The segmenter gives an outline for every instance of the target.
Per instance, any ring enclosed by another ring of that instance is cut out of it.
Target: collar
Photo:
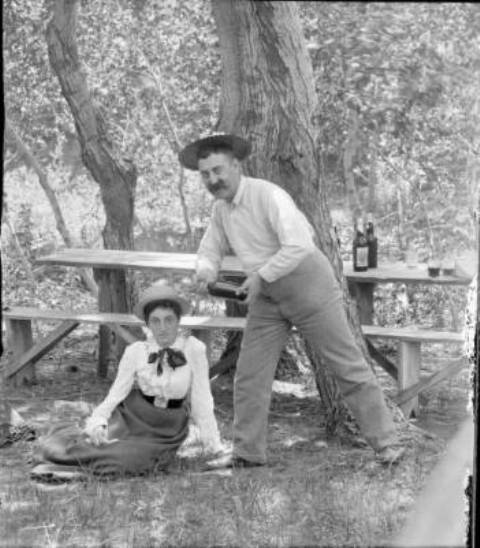
[[[159,346],[153,337],[150,330],[148,330],[147,337],[145,342],[147,353],[157,352],[163,348]],[[176,350],[184,351],[185,344],[186,340],[185,336],[183,334],[179,334],[174,342],[170,347]]]
[[[246,184],[246,179],[242,174],[240,180],[237,190],[237,191],[231,203],[231,207],[235,207],[239,205],[241,203],[242,199],[244,196],[247,183]]]

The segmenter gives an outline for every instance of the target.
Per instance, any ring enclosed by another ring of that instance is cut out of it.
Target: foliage
[[[480,43],[476,30],[480,23],[480,12],[475,4],[342,3],[302,2],[305,33],[310,46],[319,98],[318,117],[319,141],[326,178],[337,197],[346,177],[342,161],[347,138],[352,130],[352,112],[357,117],[359,126],[355,134],[355,154],[353,170],[357,190],[368,192],[367,186],[375,185],[376,200],[373,205],[365,195],[363,202],[364,209],[375,209],[378,217],[386,219],[382,226],[388,232],[397,226],[400,231],[399,243],[403,248],[407,239],[412,240],[425,253],[445,254],[448,248],[473,246],[474,229],[469,210],[474,192],[472,162],[478,166],[480,112],[477,97]]]
[[[132,157],[139,171],[139,182],[137,192],[137,233],[150,232],[150,224],[155,226],[154,232],[168,231],[179,236],[185,230],[176,187],[179,176],[179,165],[169,143],[171,135],[159,93],[151,87],[147,67],[152,64],[161,76],[163,96],[182,142],[210,129],[214,122],[219,92],[219,68],[215,37],[207,3],[198,0],[187,4],[179,2],[82,2],[78,17],[78,41],[81,57],[94,101],[107,122],[110,137],[120,153]],[[15,0],[8,0],[4,7],[6,43],[5,54],[6,114],[20,130],[27,144],[45,166],[55,167],[61,176],[58,192],[78,193],[89,177],[82,166],[74,130],[68,109],[49,67],[44,34],[46,24],[51,16],[52,0],[46,0],[26,6]],[[193,227],[200,227],[211,203],[194,178],[187,176],[185,192]]]
[[[424,484],[430,471],[443,452],[444,439],[415,441],[409,437],[402,440],[407,448],[408,458],[397,467],[386,469],[374,463],[371,449],[360,449],[325,442],[320,405],[317,397],[296,397],[289,393],[275,391],[272,402],[270,439],[271,467],[241,471],[231,476],[199,473],[204,459],[195,445],[173,464],[168,474],[115,480],[106,482],[93,479],[82,484],[44,485],[31,481],[28,475],[32,465],[27,461],[34,455],[31,444],[23,442],[1,450],[0,459],[0,533],[8,546],[98,546],[103,545],[168,546],[271,546],[383,545],[400,531],[415,496]],[[74,341],[76,348],[58,348],[51,360],[44,358],[38,368],[39,385],[17,389],[16,405],[29,424],[33,424],[40,432],[61,415],[54,400],[95,403],[108,391],[109,382],[95,379],[95,362],[89,339]],[[229,440],[232,415],[232,385],[213,383],[217,415],[223,437]],[[448,416],[447,408],[436,411],[436,419]],[[466,399],[465,383],[456,382]],[[429,411],[435,410],[433,399],[429,404]]]
[[[476,88],[479,74],[479,11],[475,4],[299,2],[302,21],[312,61],[318,93],[318,146],[332,210],[342,211],[337,225],[344,259],[349,259],[352,234],[349,214],[345,207],[345,182],[347,174],[343,161],[347,143],[354,143],[352,170],[356,188],[365,207],[375,208],[380,244],[380,260],[402,258],[407,239],[417,247],[421,262],[434,252],[441,255],[474,245],[471,207],[478,168],[480,105]],[[91,94],[107,122],[109,134],[119,153],[133,157],[139,172],[136,199],[136,244],[138,249],[192,250],[179,197],[180,169],[174,152],[175,134],[182,143],[214,129],[220,92],[220,52],[208,1],[153,0],[106,2],[80,1],[77,39]],[[53,0],[26,2],[4,0],[4,72],[6,116],[44,167],[77,242],[87,247],[99,245],[104,217],[97,186],[83,167],[71,117],[48,63],[44,31],[52,12]],[[7,146],[5,188],[13,229],[22,232],[22,206],[31,208],[32,257],[59,241],[48,205],[35,180]],[[194,240],[198,241],[209,215],[211,200],[200,186],[195,175],[186,172],[183,190]],[[17,272],[23,268],[12,248],[8,230],[3,232],[4,248],[10,262],[8,288],[18,287]],[[386,311],[386,318],[395,324],[395,306]]]

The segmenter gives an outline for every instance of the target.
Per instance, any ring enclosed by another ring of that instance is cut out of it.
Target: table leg
[[[350,294],[355,298],[360,322],[363,325],[373,325],[374,305],[374,295],[375,283],[364,283],[348,282]]]
[[[415,384],[419,381],[420,368],[421,362],[421,343],[417,342],[404,341],[400,341],[399,345],[398,362],[398,385],[400,392]],[[407,420],[411,416],[418,416],[418,397],[414,397],[401,405],[400,406]]]
[[[21,319],[7,319],[6,324],[8,347],[12,350],[14,359],[18,359],[33,346],[33,342],[31,320]],[[24,381],[30,382],[35,380],[35,371],[34,364],[31,364],[23,369],[16,375],[14,380],[15,384],[26,382]]]
[[[98,268],[94,268],[93,271],[95,279],[98,285],[98,308],[100,312],[128,312],[126,292],[126,278],[124,270],[114,270]],[[106,325],[99,326],[99,349],[97,369],[97,375],[100,377],[106,377],[108,372],[108,368],[110,360],[118,360],[121,356],[125,347],[125,342],[115,335],[113,331]]]

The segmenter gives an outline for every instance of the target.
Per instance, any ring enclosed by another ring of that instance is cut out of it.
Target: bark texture
[[[223,83],[218,131],[237,134],[251,140],[253,148],[252,154],[244,163],[244,170],[248,174],[275,182],[289,192],[298,206],[306,215],[315,229],[318,246],[328,257],[343,288],[345,306],[354,335],[367,359],[368,355],[359,324],[355,305],[350,298],[326,200],[326,192],[320,177],[317,131],[314,122],[316,115],[317,101],[312,68],[304,39],[296,6],[294,2],[212,0],[213,15],[218,29],[223,67]],[[327,430],[332,433],[338,425],[347,423],[348,412],[340,397],[336,384],[323,365],[319,356],[315,356],[307,346],[307,351],[314,367],[320,396],[327,410]]]
[[[59,80],[63,94],[73,115],[82,155],[82,160],[100,187],[102,199],[106,215],[106,223],[102,233],[105,248],[118,249],[133,249],[134,194],[137,176],[136,168],[130,160],[116,156],[106,132],[104,122],[100,113],[95,106],[87,85],[86,74],[82,67],[76,43],[76,22],[77,0],[55,0],[54,14],[48,25],[46,33],[50,63],[54,72]],[[101,311],[127,312],[130,308],[131,289],[127,285],[125,271],[116,271],[107,276],[98,276]],[[112,337],[109,329],[102,326],[100,333],[100,356],[108,355]],[[100,364],[98,374],[104,376],[107,372],[107,361]],[[123,343],[117,345],[116,351],[117,357],[123,350]]]

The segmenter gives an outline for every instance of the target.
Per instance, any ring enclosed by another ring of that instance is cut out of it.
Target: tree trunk
[[[379,139],[377,131],[370,137],[372,142],[373,140],[374,146],[370,146],[370,160],[369,164],[368,185],[368,211],[372,213],[375,217],[377,211],[376,196],[376,191],[378,182],[377,175],[377,157],[378,141]]]
[[[100,113],[95,107],[87,86],[86,75],[82,69],[75,38],[77,0],[56,0],[54,14],[47,27],[47,40],[50,63],[59,80],[63,94],[73,115],[82,153],[82,159],[100,188],[107,221],[102,232],[105,248],[116,249],[133,249],[134,194],[137,176],[135,167],[129,159],[116,157],[106,133],[104,123]],[[98,276],[101,311],[111,311],[126,312],[130,310],[132,289],[127,282],[125,271],[115,271],[106,276]],[[111,337],[108,328],[101,328],[100,355],[108,354]],[[123,352],[124,343],[117,339],[116,356]],[[103,377],[107,372],[107,363],[102,363],[98,373]]]
[[[349,118],[349,122],[348,135],[346,141],[343,156],[343,162],[344,176],[347,193],[347,197],[351,214],[353,219],[358,218],[362,213],[362,209],[355,183],[354,172],[353,174],[354,160],[358,145],[358,132],[359,124],[358,113],[352,108],[348,108]]]
[[[244,166],[246,173],[275,182],[289,192],[298,206],[306,215],[315,229],[318,246],[328,257],[342,286],[345,306],[353,333],[365,356],[369,358],[358,320],[355,304],[351,301],[342,271],[342,265],[326,200],[326,193],[319,175],[319,155],[317,142],[317,131],[312,122],[317,106],[312,67],[306,49],[296,5],[292,2],[212,0],[213,12],[219,35],[223,66],[223,81],[218,130],[245,136],[252,142],[253,150]],[[345,425],[348,412],[341,399],[338,388],[319,357],[307,346],[307,352],[314,368],[318,387],[327,412],[327,430],[332,433],[339,425]]]

